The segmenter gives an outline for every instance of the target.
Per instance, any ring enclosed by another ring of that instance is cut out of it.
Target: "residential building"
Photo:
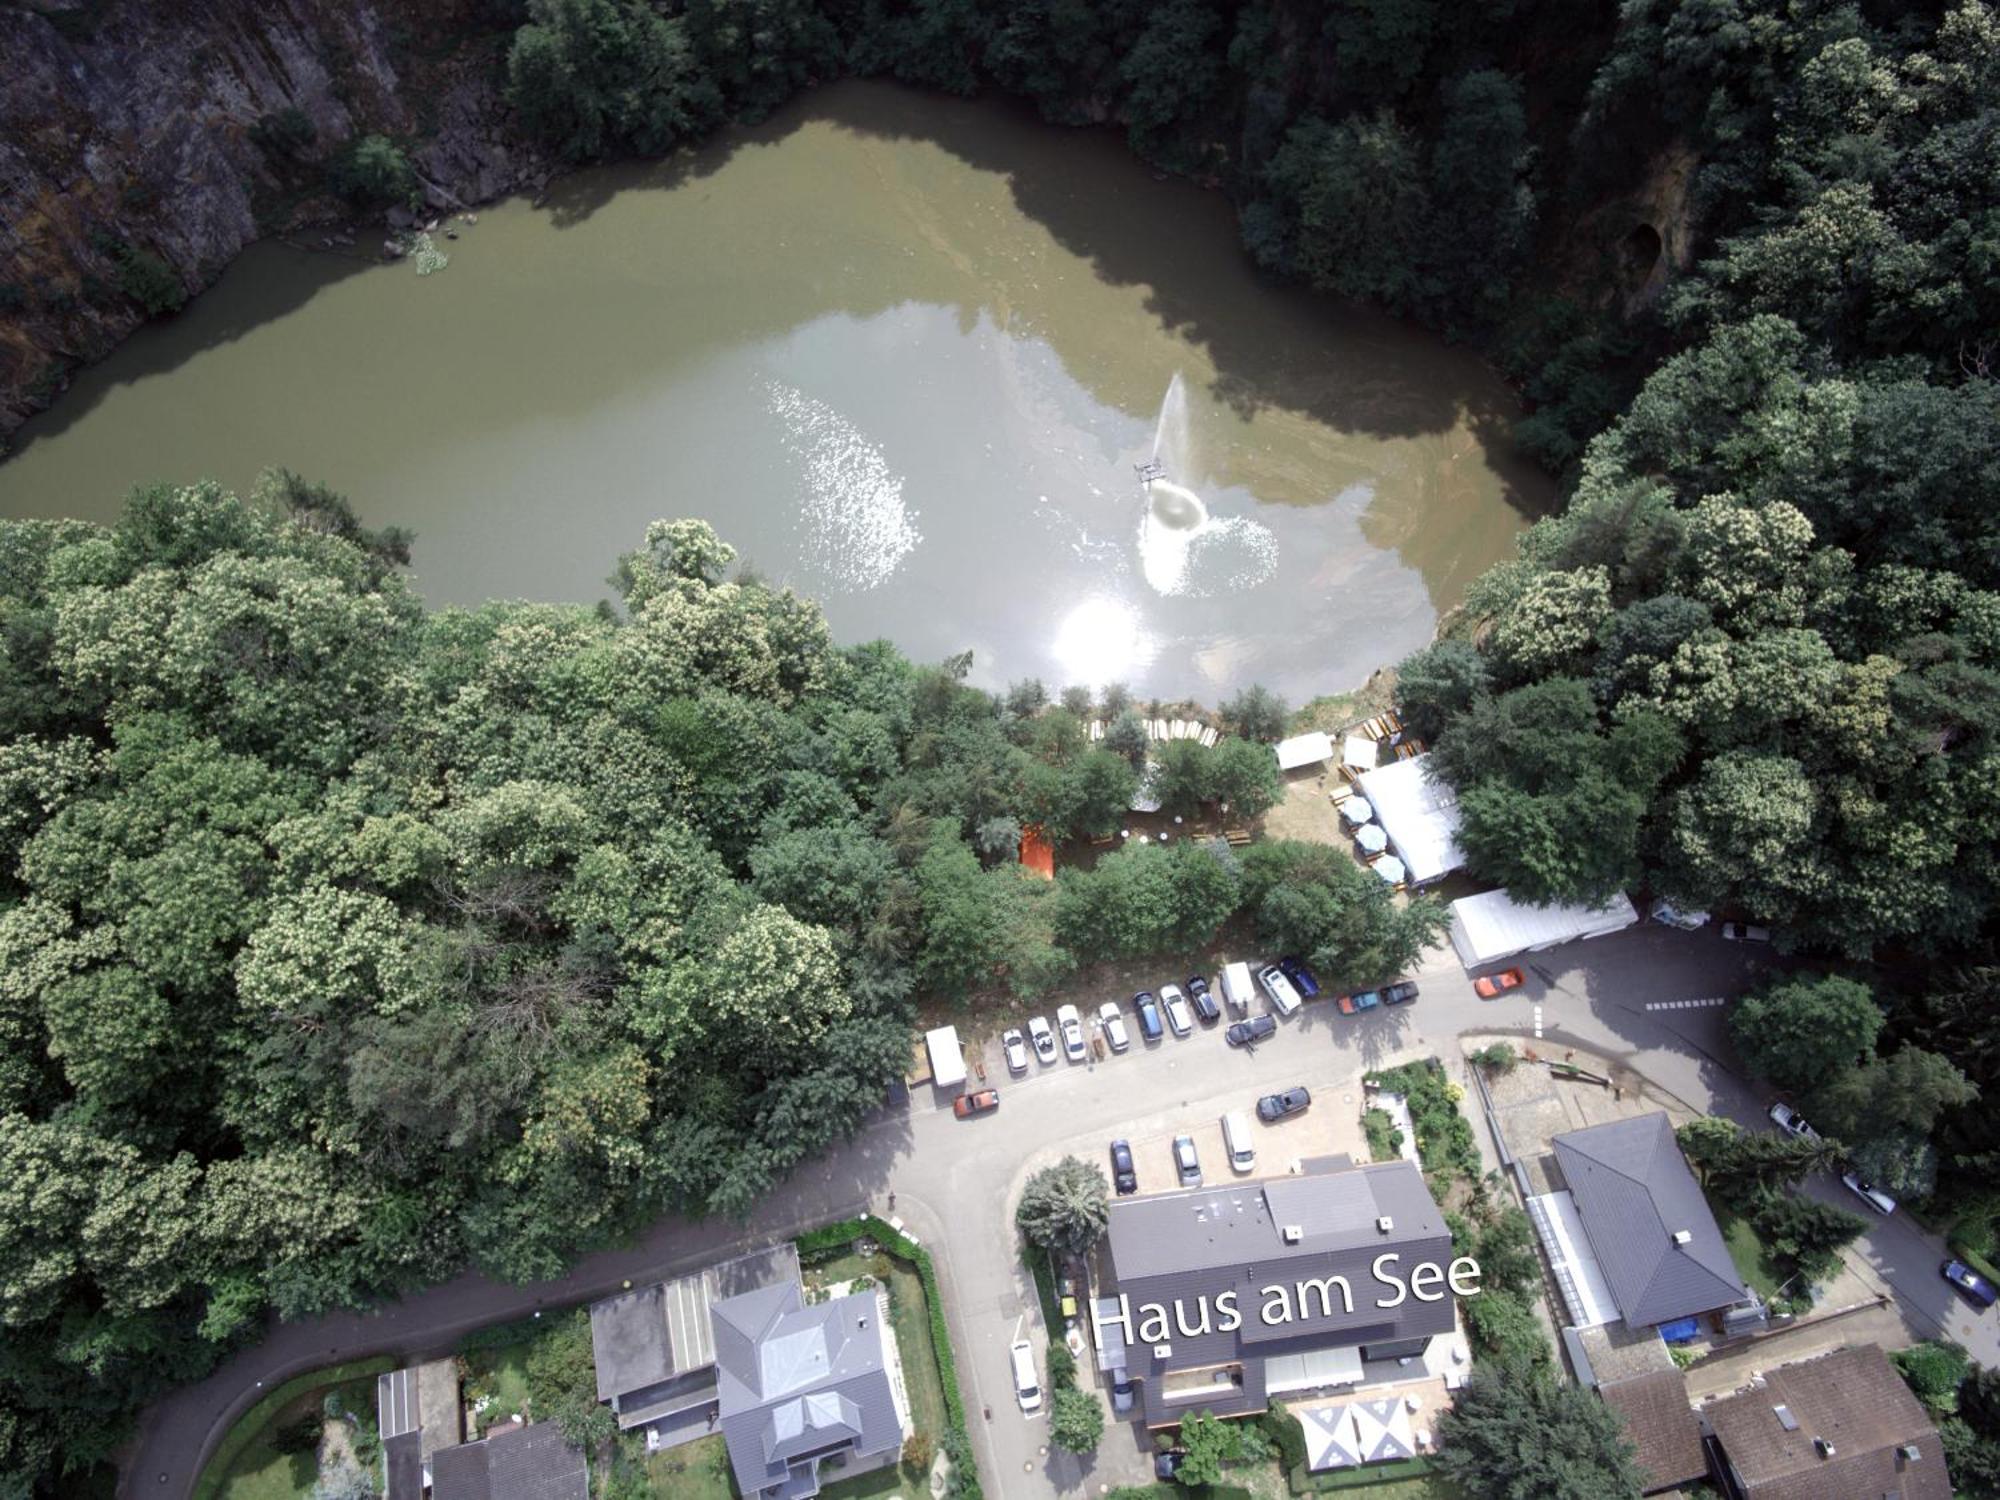
[[[382,1442],[385,1468],[385,1500],[419,1500],[428,1484],[434,1453],[463,1441],[463,1408],[456,1360],[445,1358],[388,1372],[377,1378],[377,1430]]]
[[[1116,1200],[1111,1204],[1092,1319],[1101,1364],[1135,1380],[1143,1420],[1150,1426],[1174,1425],[1196,1410],[1235,1415],[1264,1411],[1274,1396],[1392,1380],[1398,1372],[1448,1374],[1456,1324],[1453,1276],[1471,1265],[1454,1266],[1451,1237],[1417,1167],[1408,1160],[1357,1166],[1344,1156],[1306,1163],[1302,1175]]]
[[[590,1489],[584,1452],[568,1442],[553,1421],[491,1429],[483,1440],[437,1450],[431,1458],[432,1500],[589,1500]]]
[[[1599,1395],[1622,1419],[1627,1437],[1634,1445],[1645,1496],[1678,1489],[1709,1477],[1709,1466],[1703,1444],[1700,1422],[1689,1402],[1684,1375],[1676,1368],[1612,1382],[1599,1388]]]
[[[1950,1500],[1953,1491],[1937,1429],[1881,1349],[1867,1344],[1766,1371],[1750,1389],[1710,1402],[1702,1411],[1723,1453],[1725,1474],[1734,1500]]]

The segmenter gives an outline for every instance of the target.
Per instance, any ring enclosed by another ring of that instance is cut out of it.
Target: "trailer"
[[[933,1084],[939,1088],[953,1088],[961,1086],[967,1081],[967,1074],[963,1050],[953,1026],[945,1026],[926,1032],[925,1041],[931,1067]]]

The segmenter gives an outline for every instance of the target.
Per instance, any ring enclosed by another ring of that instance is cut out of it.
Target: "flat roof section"
[[[1593,1252],[1571,1194],[1565,1190],[1530,1197],[1527,1201],[1528,1212],[1540,1235],[1573,1327],[1592,1328],[1618,1319],[1617,1302]]]

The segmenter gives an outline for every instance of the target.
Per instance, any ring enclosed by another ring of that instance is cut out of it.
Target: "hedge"
[[[1293,1494],[1308,1494],[1367,1489],[1390,1483],[1421,1478],[1434,1472],[1433,1462],[1425,1456],[1365,1466],[1358,1469],[1336,1470],[1316,1475],[1302,1467],[1292,1470],[1287,1477]]]
[[[947,1417],[947,1427],[939,1445],[952,1461],[953,1495],[965,1500],[984,1500],[966,1421],[966,1415],[934,1266],[929,1252],[883,1221],[870,1215],[821,1226],[798,1235],[794,1240],[802,1264],[813,1264],[837,1257],[863,1236],[873,1238],[887,1253],[910,1264],[917,1271],[925,1293],[933,1345]]]
[[[1021,1257],[1030,1270],[1036,1285],[1046,1326],[1053,1333],[1064,1326],[1056,1287],[1055,1276],[1048,1252],[1041,1247],[1024,1240]]]
[[[220,1494],[229,1470],[245,1450],[261,1435],[275,1413],[289,1402],[310,1391],[335,1386],[364,1376],[375,1375],[397,1368],[397,1361],[387,1356],[377,1356],[306,1373],[274,1388],[236,1420],[207,1461],[191,1492],[191,1500],[212,1500]]]

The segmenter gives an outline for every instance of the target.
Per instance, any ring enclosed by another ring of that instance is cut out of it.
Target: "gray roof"
[[[1243,1324],[1234,1332],[1174,1333],[1169,1359],[1156,1362],[1153,1346],[1132,1336],[1127,1367],[1135,1375],[1227,1362],[1250,1352],[1265,1355],[1429,1337],[1454,1328],[1454,1298],[1426,1302],[1407,1296],[1392,1310],[1375,1305],[1386,1289],[1372,1274],[1376,1257],[1392,1252],[1402,1256],[1395,1269],[1404,1277],[1419,1262],[1448,1266],[1453,1254],[1449,1233],[1416,1165],[1400,1160],[1243,1184],[1116,1200],[1111,1206],[1108,1239],[1115,1290],[1131,1300],[1135,1321],[1143,1304],[1185,1302],[1193,1322],[1199,1300],[1235,1290]],[[1336,1275],[1347,1278],[1355,1306],[1350,1314],[1338,1303],[1287,1323],[1267,1326],[1257,1315],[1260,1287]],[[1284,1237],[1291,1225],[1301,1231],[1295,1244]]]
[[[417,1431],[406,1431],[386,1438],[382,1443],[385,1459],[386,1487],[384,1500],[421,1500],[424,1488],[421,1440]]]
[[[554,1422],[539,1422],[471,1443],[437,1450],[432,1456],[432,1500],[589,1500],[588,1470],[582,1451],[568,1443]]]
[[[902,1430],[887,1372],[879,1303],[874,1292],[857,1293],[817,1304],[806,1304],[796,1281],[760,1288],[712,1305],[721,1424],[739,1489],[745,1495],[810,1495],[818,1490],[816,1457],[843,1448],[865,1457],[901,1445]]]
[[[1627,1324],[1644,1328],[1743,1302],[1746,1293],[1712,1213],[1677,1144],[1665,1113],[1656,1112],[1554,1136],[1553,1149],[1596,1257]],[[1675,1244],[1675,1231],[1687,1231],[1687,1244]]]
[[[798,1279],[796,1246],[789,1242],[744,1255],[670,1282],[656,1283],[595,1302],[590,1309],[599,1400],[638,1397],[634,1402],[619,1402],[622,1415],[627,1406],[657,1405],[665,1393],[652,1389],[676,1381],[688,1386],[687,1376],[715,1363],[709,1311],[712,1302],[776,1282]]]

